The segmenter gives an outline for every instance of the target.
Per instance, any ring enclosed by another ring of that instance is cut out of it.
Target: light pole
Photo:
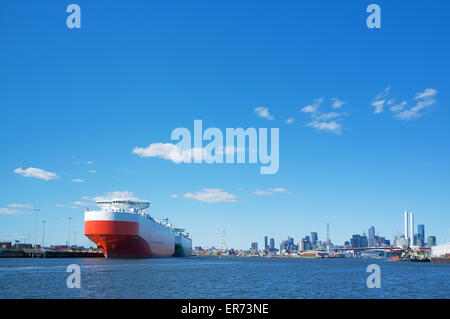
[[[36,211],[36,215],[35,232],[35,236],[34,249],[37,250],[37,244],[38,228],[38,212],[41,210],[39,209],[34,209],[35,213]]]
[[[42,221],[43,227],[43,233],[42,244],[42,248],[43,250],[45,246],[43,245],[45,244],[44,240],[45,236],[44,238],[45,234],[45,225],[46,221],[44,220]]]
[[[70,226],[72,217],[68,217],[69,223],[69,231],[68,246],[69,251],[71,246],[70,243]]]

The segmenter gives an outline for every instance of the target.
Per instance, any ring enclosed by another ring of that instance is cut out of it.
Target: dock
[[[0,252],[0,258],[104,258],[104,255],[99,251],[84,251],[68,250],[62,251],[58,250],[22,249],[2,249]]]

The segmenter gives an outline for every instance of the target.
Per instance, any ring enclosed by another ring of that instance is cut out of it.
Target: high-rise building
[[[269,249],[268,242],[268,236],[264,236],[264,250],[268,251],[267,250]]]
[[[421,225],[418,225],[418,236],[417,241],[418,239],[417,245],[421,246],[419,247],[424,247],[425,245],[425,227],[422,223]]]
[[[301,240],[300,245],[300,250],[304,251],[308,250],[312,250],[312,246],[310,240],[309,241],[309,236],[306,236],[305,238]]]
[[[434,236],[429,236],[427,240],[427,246],[430,247],[436,246],[436,237]]]
[[[361,236],[360,247],[364,248],[367,247],[368,247],[368,238],[366,234],[364,234]]]
[[[318,242],[318,233],[316,232],[311,232],[310,235],[311,239],[311,243],[314,249],[315,247],[316,249]]]
[[[274,238],[270,238],[270,245],[269,249],[270,251],[274,251],[275,249],[275,242]]]
[[[258,249],[258,244],[257,242],[253,242],[252,244],[251,242],[251,246],[250,250],[252,251],[256,251],[257,253]]]
[[[281,242],[280,247],[280,251],[287,250],[288,248],[288,242],[289,241],[285,240]]]
[[[373,226],[371,226],[368,231],[368,246],[371,247],[376,247],[375,232],[375,227]]]
[[[355,234],[355,236],[354,234],[350,240],[350,243],[352,248],[360,248],[361,246],[361,235],[357,234]]]

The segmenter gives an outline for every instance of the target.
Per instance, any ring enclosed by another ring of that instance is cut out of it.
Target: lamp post
[[[37,244],[38,228],[38,211],[39,213],[40,209],[34,209],[35,213],[36,211],[36,215],[35,232],[35,237],[34,248],[36,252],[37,249]]]
[[[42,249],[44,249],[45,245],[44,247],[45,241],[44,243],[45,236],[44,238],[45,234],[45,225],[46,221],[44,220],[42,222],[43,226],[43,230],[42,245]]]
[[[70,243],[70,226],[72,217],[68,217],[69,223],[69,231],[68,246],[69,251],[71,246]]]

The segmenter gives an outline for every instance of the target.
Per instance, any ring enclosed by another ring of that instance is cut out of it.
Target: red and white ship
[[[148,257],[169,257],[174,255],[175,251],[175,237],[174,228],[164,219],[162,223],[156,220],[145,211],[150,205],[149,201],[129,199],[113,199],[115,200],[96,201],[101,210],[95,211],[85,210],[85,235],[101,249],[106,258],[112,258],[123,257],[127,258]]]

